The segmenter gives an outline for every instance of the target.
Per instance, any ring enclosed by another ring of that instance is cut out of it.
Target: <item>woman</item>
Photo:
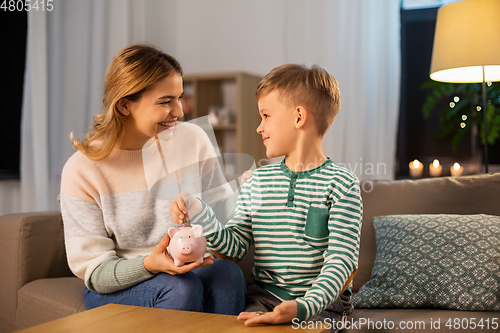
[[[197,143],[190,147],[189,155],[200,158],[200,166],[208,153],[214,151],[205,133],[194,125],[178,126],[177,120],[183,116],[181,99],[183,94],[182,69],[175,59],[152,45],[135,44],[125,48],[114,57],[106,73],[104,84],[103,113],[95,116],[92,127],[83,140],[71,140],[77,151],[67,162],[63,170],[61,186],[61,208],[64,224],[66,248],[69,265],[74,274],[85,281],[84,302],[89,309],[109,303],[236,315],[244,309],[246,289],[244,278],[238,266],[231,261],[206,257],[201,264],[195,262],[177,268],[165,249],[169,246],[168,228],[176,225],[169,218],[170,201],[153,197],[148,189],[141,151],[150,139],[168,130],[175,135],[167,136],[168,145],[174,147],[182,143],[184,138]],[[203,175],[221,179],[220,165],[211,159],[209,171],[204,170]],[[185,185],[195,191],[206,186],[201,179],[195,177]],[[171,156],[168,151],[162,151],[171,160],[182,159],[182,156]],[[230,186],[222,186],[226,196],[231,194]]]

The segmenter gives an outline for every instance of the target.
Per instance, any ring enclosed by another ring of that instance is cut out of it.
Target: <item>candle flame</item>
[[[455,170],[459,170],[460,168],[460,164],[456,162],[455,162],[453,166],[453,167]]]
[[[420,164],[420,163],[416,158],[413,162],[413,166],[416,168],[418,168]]]
[[[435,168],[439,167],[440,164],[438,160],[436,158],[433,162],[433,165]]]

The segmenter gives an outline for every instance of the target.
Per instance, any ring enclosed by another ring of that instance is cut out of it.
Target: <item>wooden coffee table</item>
[[[146,333],[185,332],[221,333],[228,332],[276,333],[289,332],[298,332],[292,325],[263,325],[251,327],[244,326],[243,321],[238,321],[235,316],[162,309],[123,305],[110,304],[76,314],[50,322],[19,331],[23,333],[36,333],[45,332],[56,333],[60,332],[89,333],[107,333],[112,332],[129,333],[148,332]],[[308,330],[308,332],[328,332],[328,330],[320,329]]]

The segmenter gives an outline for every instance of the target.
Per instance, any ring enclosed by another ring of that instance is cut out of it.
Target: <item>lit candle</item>
[[[442,171],[442,167],[437,159],[435,159],[429,166],[429,174],[434,177],[438,177],[440,176]]]
[[[415,160],[409,163],[409,168],[410,176],[413,178],[418,178],[422,176],[423,170],[423,164],[421,163],[416,159]]]
[[[451,176],[454,177],[461,176],[463,173],[463,168],[459,163],[455,162],[453,166],[450,168]]]

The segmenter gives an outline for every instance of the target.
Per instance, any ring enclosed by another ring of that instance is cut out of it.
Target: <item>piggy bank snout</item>
[[[192,251],[192,245],[190,244],[184,244],[180,246],[180,253],[185,254],[190,254]]]
[[[195,250],[197,246],[197,242],[202,242],[201,238],[196,239],[193,235],[189,235],[187,236],[188,237],[184,236],[179,237],[178,249],[181,254],[190,254],[195,251]]]

